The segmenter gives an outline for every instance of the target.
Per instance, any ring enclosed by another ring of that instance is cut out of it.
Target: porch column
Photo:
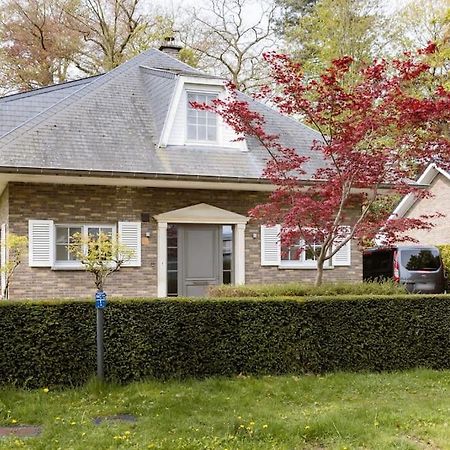
[[[245,231],[246,225],[243,223],[239,223],[235,225],[235,229],[234,252],[234,266],[235,272],[234,281],[236,285],[240,285],[245,284]]]
[[[157,297],[167,297],[167,226],[168,226],[167,222],[158,222],[157,241]]]

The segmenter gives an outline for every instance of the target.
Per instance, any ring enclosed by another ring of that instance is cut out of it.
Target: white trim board
[[[434,179],[440,174],[449,180],[450,180],[450,173],[437,166],[435,163],[431,163],[425,170],[422,174],[417,180],[415,184],[419,186],[430,186]],[[410,209],[411,209],[418,199],[414,194],[410,193],[405,195],[397,206],[394,210],[389,219],[401,218],[405,216]]]

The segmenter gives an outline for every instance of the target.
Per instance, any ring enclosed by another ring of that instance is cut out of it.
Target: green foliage
[[[103,290],[104,285],[106,280],[110,275],[119,270],[124,263],[132,258],[134,251],[121,244],[117,238],[113,238],[105,233],[100,232],[98,236],[89,235],[84,237],[81,233],[75,233],[72,237],[68,249],[75,259],[80,261],[87,272],[91,273],[94,277],[94,283],[98,290]]]
[[[255,297],[294,297],[317,296],[350,295],[389,295],[402,294],[406,293],[404,286],[389,280],[384,282],[362,282],[358,283],[350,282],[328,282],[316,287],[310,283],[295,283],[273,284],[247,285],[238,286],[234,285],[224,285],[211,287],[209,293],[210,297],[234,297],[238,298]]]
[[[302,299],[189,299],[113,300],[105,311],[105,360],[107,378],[123,383],[147,377],[161,378],[180,377],[230,376],[236,374],[320,373],[333,371],[400,370],[415,367],[450,368],[450,296],[440,295],[431,296],[409,295],[384,297],[368,295],[364,298],[354,296]],[[0,348],[0,381],[28,387],[83,384],[95,370],[95,309],[92,301],[79,301],[59,302],[1,302],[0,307],[0,328],[2,332],[2,344]]]
[[[3,290],[1,294],[2,298],[8,298],[8,291],[16,268],[21,264],[28,245],[28,238],[25,236],[20,236],[13,233],[7,233],[5,242],[7,258],[3,263],[0,271],[4,276],[5,282]]]
[[[445,267],[448,274],[450,275],[450,244],[445,244],[447,245],[439,245],[438,247],[440,251],[444,266]]]
[[[345,55],[353,57],[356,63],[355,68],[359,65],[369,62],[375,57],[381,56],[383,44],[382,36],[387,33],[387,19],[382,13],[379,0],[319,0],[313,3],[302,13],[294,23],[287,17],[288,21],[285,29],[285,38],[297,58],[302,64],[306,75],[312,77],[318,76],[324,68],[328,67],[333,59],[341,58]],[[356,75],[356,70],[347,81],[351,83]]]

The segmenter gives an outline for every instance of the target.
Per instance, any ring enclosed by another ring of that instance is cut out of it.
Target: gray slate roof
[[[152,49],[143,53],[108,73],[95,77],[10,96],[0,99],[0,169],[23,170],[56,170],[90,172],[99,172],[138,176],[176,176],[260,179],[268,154],[255,140],[248,139],[248,152],[228,148],[184,146],[171,146],[161,149],[156,145],[160,137],[178,74],[193,76],[208,76],[160,51]],[[270,132],[279,134],[285,144],[297,148],[300,153],[312,157],[307,167],[307,178],[323,163],[318,154],[310,150],[313,141],[321,138],[315,131],[255,101],[251,101],[252,107],[263,113]]]

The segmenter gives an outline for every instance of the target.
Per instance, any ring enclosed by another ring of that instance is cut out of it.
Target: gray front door
[[[221,284],[222,280],[221,235],[221,227],[217,225],[180,225],[178,234],[179,244],[179,250],[178,261],[181,262],[179,269],[178,288],[179,295],[184,296],[205,296],[209,285]]]

